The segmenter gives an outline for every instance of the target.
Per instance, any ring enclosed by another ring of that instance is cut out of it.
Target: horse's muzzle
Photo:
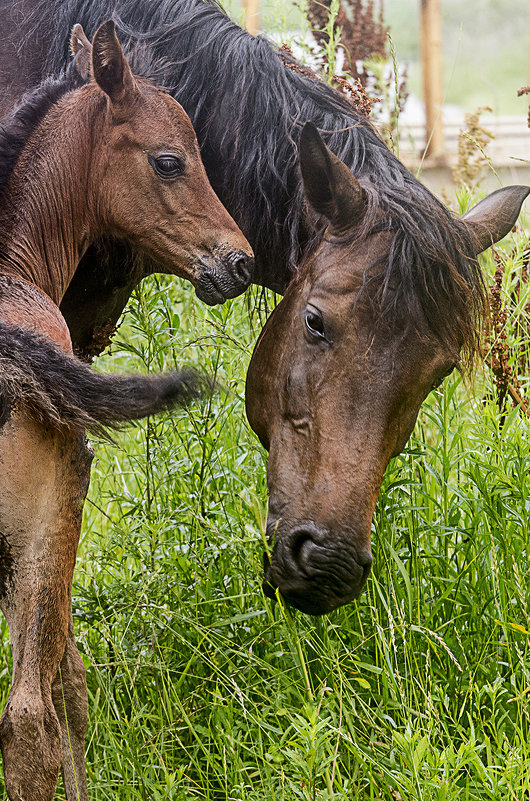
[[[293,528],[283,535],[276,530],[276,541],[271,558],[264,554],[264,593],[273,599],[277,588],[288,604],[308,614],[319,615],[327,613],[353,600],[361,593],[370,571],[372,560],[371,552],[364,548],[356,548],[320,529],[311,522]]]
[[[197,278],[195,289],[198,298],[209,305],[223,304],[227,299],[236,297],[243,293],[250,285],[254,263],[254,258],[243,251],[237,251],[215,257],[210,260],[201,262],[201,270]]]

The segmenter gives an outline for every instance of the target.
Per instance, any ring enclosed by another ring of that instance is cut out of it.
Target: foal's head
[[[266,591],[271,594],[277,586],[292,605],[312,614],[325,613],[355,598],[364,586],[372,560],[370,544],[371,521],[383,474],[390,458],[402,450],[413,428],[421,404],[427,394],[475,348],[483,288],[475,255],[511,230],[529,189],[517,186],[496,192],[466,215],[463,222],[443,212],[446,221],[433,219],[431,225],[447,225],[444,253],[435,252],[429,231],[418,232],[415,246],[392,231],[381,210],[375,209],[370,185],[361,186],[346,166],[330,152],[312,126],[305,126],[301,141],[301,168],[307,199],[328,225],[321,242],[304,265],[265,326],[252,357],[247,380],[247,413],[252,427],[270,453],[268,465],[269,510],[268,535],[272,553],[265,560]]]
[[[96,239],[109,237],[127,241],[148,265],[145,271],[171,272],[191,281],[200,299],[212,305],[241,294],[250,283],[252,249],[211,188],[204,169],[193,127],[185,111],[171,96],[148,81],[133,75],[116,35],[114,22],[102,23],[90,45],[79,25],[73,29],[72,46],[80,72],[88,73],[89,83],[62,96],[46,113],[26,143],[3,197],[7,205],[10,201],[19,226],[11,225],[13,239],[24,242],[17,252],[45,252],[46,259],[75,267],[87,246]],[[43,272],[54,272],[56,287],[60,283],[56,265],[47,265]],[[62,293],[72,276],[62,275]],[[54,290],[52,296],[59,301],[62,294]]]
[[[171,96],[148,81],[133,76],[116,36],[114,24],[107,21],[95,33],[91,54],[92,87],[106,107],[98,137],[101,142],[104,184],[100,187],[104,213],[112,223],[118,236],[132,238],[152,259],[157,269],[180,275],[192,282],[200,299],[212,305],[243,293],[249,283],[252,264],[252,252],[246,240],[211,188],[202,163],[196,136],[188,116],[183,109]],[[89,44],[77,26],[72,34],[72,48],[81,62]]]

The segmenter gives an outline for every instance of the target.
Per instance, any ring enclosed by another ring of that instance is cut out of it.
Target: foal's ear
[[[90,76],[90,72],[92,55],[92,46],[80,24],[76,24],[72,29],[70,41],[70,50],[75,62],[76,69],[84,80],[88,80]]]
[[[305,193],[314,210],[328,219],[332,227],[339,231],[345,231],[360,221],[365,211],[366,203],[362,187],[346,165],[326,147],[314,123],[306,122],[301,134],[299,151],[300,165]]]
[[[120,104],[129,101],[137,92],[136,83],[117,37],[115,25],[112,20],[108,20],[99,27],[94,36],[92,44],[92,73],[95,81],[99,86],[109,97],[113,104]]]
[[[521,185],[515,185],[502,188],[493,192],[466,212],[462,218],[469,225],[475,244],[476,254],[480,253],[508,234],[513,227],[521,210],[522,204],[530,192],[530,187]]]

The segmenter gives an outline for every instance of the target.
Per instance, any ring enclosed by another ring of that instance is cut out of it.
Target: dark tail
[[[51,424],[57,428],[84,428],[101,434],[108,427],[117,427],[122,423],[160,412],[175,406],[184,405],[200,394],[201,390],[208,386],[208,381],[193,370],[176,371],[152,376],[136,375],[127,376],[98,373],[74,356],[65,353],[45,338],[24,329],[12,326],[0,321],[0,420],[12,406],[24,406],[30,414],[44,424]]]

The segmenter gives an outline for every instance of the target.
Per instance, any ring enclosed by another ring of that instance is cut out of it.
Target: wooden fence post
[[[443,157],[444,151],[444,138],[442,117],[443,97],[442,40],[442,30],[440,6],[439,0],[420,0],[421,34],[421,49],[426,127],[426,141],[425,156]]]
[[[254,35],[258,34],[260,21],[259,20],[259,0],[243,0],[243,4],[245,12],[245,26],[248,32]]]
[[[530,87],[530,6],[528,6],[528,40],[527,44],[528,50],[528,84]]]

